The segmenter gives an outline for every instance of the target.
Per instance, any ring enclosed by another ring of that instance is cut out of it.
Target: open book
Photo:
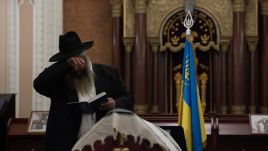
[[[107,98],[108,98],[106,92],[103,92],[91,98],[87,101],[79,102],[71,102],[67,103],[69,107],[70,110],[73,111],[79,112],[83,114],[89,114],[94,113],[99,110],[99,109],[101,105],[102,104],[108,101]]]

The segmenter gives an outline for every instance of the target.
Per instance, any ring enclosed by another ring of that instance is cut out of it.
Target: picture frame
[[[250,130],[252,134],[268,134],[268,114],[250,114],[249,116],[250,126]]]
[[[32,111],[28,122],[28,128],[27,132],[30,133],[44,133],[46,132],[46,128],[48,116],[48,111]]]

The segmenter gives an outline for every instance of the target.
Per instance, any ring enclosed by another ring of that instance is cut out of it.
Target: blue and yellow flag
[[[196,75],[195,56],[193,50],[192,43],[187,40],[186,39],[185,45],[183,61],[183,66],[182,77],[180,98],[178,104],[178,117],[179,115],[178,122],[179,126],[182,126],[184,130],[185,137],[187,149],[189,151],[202,151],[205,146],[207,137],[206,134],[203,115],[200,99],[199,92],[196,80]]]

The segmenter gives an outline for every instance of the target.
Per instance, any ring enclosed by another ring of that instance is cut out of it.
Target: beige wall
[[[18,117],[29,117],[31,109],[32,95],[32,60],[33,32],[33,19],[32,21],[33,14],[32,7],[29,1],[24,1],[20,7],[19,17],[20,19],[20,25],[19,29],[20,31],[19,36],[20,34],[19,41],[19,52],[20,56],[19,67],[19,93],[17,103],[19,104],[19,108]],[[8,53],[7,48],[7,0],[0,0],[0,57],[0,93],[7,93],[7,54]]]
[[[20,43],[20,48],[19,46],[20,54],[20,63],[19,67],[20,71],[19,84],[19,102],[19,116],[22,117],[29,117],[30,111],[31,113],[32,99],[32,75],[33,49],[33,9],[31,5],[28,1],[25,1],[20,7]]]
[[[6,75],[7,71],[6,68],[7,64],[6,63],[7,51],[6,46],[7,48],[6,32],[7,34],[7,0],[0,0],[0,93],[5,93],[7,88],[6,85]]]

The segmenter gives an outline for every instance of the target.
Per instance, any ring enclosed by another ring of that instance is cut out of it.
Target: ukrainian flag
[[[196,80],[196,75],[195,56],[193,50],[192,43],[187,40],[186,39],[185,45],[183,61],[183,75],[182,77],[180,98],[177,108],[178,106],[178,124],[183,127],[184,131],[187,149],[189,151],[202,151],[205,146],[207,137],[206,134],[203,116],[200,99],[199,92]]]

